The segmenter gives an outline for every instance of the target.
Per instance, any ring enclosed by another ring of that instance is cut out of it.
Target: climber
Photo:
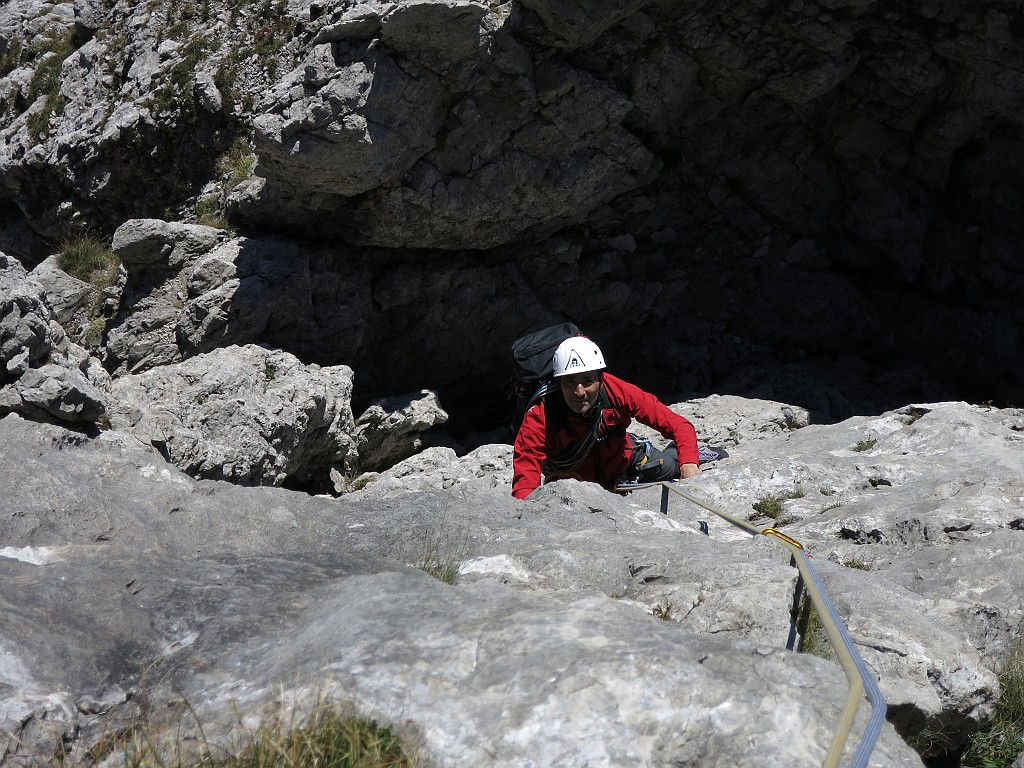
[[[574,336],[562,342],[555,350],[552,362],[554,385],[551,392],[527,411],[514,442],[513,478],[512,495],[524,499],[544,482],[567,478],[596,482],[610,490],[623,481],[651,482],[693,477],[700,474],[700,460],[695,429],[689,420],[676,414],[654,396],[634,385],[605,372],[605,360],[599,347],[586,336]],[[633,417],[675,442],[663,450],[656,449],[649,441],[627,432]]]

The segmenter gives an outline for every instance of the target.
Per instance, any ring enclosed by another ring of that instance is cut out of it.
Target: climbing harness
[[[822,767],[835,768],[842,756],[860,703],[866,695],[872,711],[850,762],[850,768],[866,768],[884,723],[886,712],[886,703],[873,675],[859,654],[840,617],[827,595],[803,545],[795,539],[773,528],[760,529],[749,522],[722,511],[681,489],[675,481],[621,484],[614,490],[625,492],[658,486],[662,488],[661,513],[668,515],[669,493],[674,493],[752,535],[763,535],[777,541],[791,551],[791,564],[797,568],[799,573],[794,604],[798,603],[801,591],[805,589],[821,620],[826,633],[836,652],[849,685],[849,691],[839,724]],[[709,533],[706,522],[700,521],[702,533]]]
[[[677,455],[672,443],[671,450],[665,451],[656,448],[650,439],[638,435],[627,431],[626,436],[632,451],[632,456],[630,464],[623,476],[616,484],[655,482],[663,480],[669,477],[678,477],[679,468]]]

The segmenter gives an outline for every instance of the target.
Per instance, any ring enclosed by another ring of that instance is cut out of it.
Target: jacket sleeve
[[[625,405],[631,412],[632,416],[642,423],[658,431],[664,437],[675,442],[678,452],[680,464],[690,463],[699,464],[699,454],[695,428],[689,420],[671,410],[653,395],[628,382],[606,375],[606,379],[612,378],[617,391],[616,396],[621,397]]]
[[[539,403],[527,411],[514,443],[512,496],[523,500],[541,485],[543,465],[546,457],[545,443],[546,439],[546,421],[543,403]]]

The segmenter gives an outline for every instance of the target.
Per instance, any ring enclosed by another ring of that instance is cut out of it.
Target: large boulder
[[[78,338],[83,336],[82,327],[87,324],[86,318],[90,315],[90,309],[101,303],[102,297],[98,296],[98,288],[63,271],[59,266],[57,255],[51,255],[33,268],[30,274],[32,279],[40,285],[54,311],[57,320],[68,333],[77,333]]]
[[[730,450],[729,468],[716,467],[703,474],[700,483],[706,498],[726,508],[745,509],[764,525],[785,523],[785,533],[810,542],[817,557],[845,567],[821,566],[825,583],[831,586],[866,660],[881,676],[881,685],[892,709],[891,719],[903,733],[948,730],[943,748],[954,750],[987,715],[998,689],[993,672],[1019,641],[1024,604],[1016,594],[1023,586],[1004,583],[1024,546],[1021,528],[1024,470],[1019,458],[1024,412],[950,402],[914,405],[873,417],[856,417],[833,426],[811,425],[785,433],[765,443],[742,443]],[[752,501],[771,498],[782,503],[772,520],[751,509]]]
[[[417,393],[381,399],[375,402],[356,419],[355,432],[360,468],[367,471],[375,471],[387,468],[419,452],[424,446],[423,433],[434,427],[445,423],[449,419],[434,392],[426,390]]]
[[[198,260],[227,239],[226,233],[211,227],[171,223],[153,218],[126,221],[113,235],[112,249],[126,269],[127,279],[122,294],[120,311],[108,334],[105,349],[108,368],[117,374],[141,372],[153,367],[178,362],[185,357],[177,338],[177,320],[181,313],[186,291],[184,283],[188,271]]]
[[[33,280],[17,260],[0,252],[0,416],[10,413],[18,413],[40,420],[75,423],[86,429],[93,428],[104,418],[107,404],[101,387],[106,377],[101,368],[79,347],[69,340],[45,294],[41,285]]]
[[[1024,412],[953,403],[922,404],[829,426],[807,424],[805,411],[782,403],[714,396],[672,405],[730,451],[728,459],[706,465],[701,476],[688,482],[686,488],[710,505],[764,527],[775,526],[805,545],[865,661],[879,678],[895,727],[905,735],[943,732],[943,741],[930,744],[930,756],[956,749],[989,718],[1000,692],[995,673],[1019,642],[1024,612],[1024,583],[1013,563],[1024,554],[1024,470],[1019,459]],[[726,632],[777,643],[787,630],[768,606],[784,599],[785,557],[771,561],[702,550],[700,522],[707,524],[711,540],[749,541],[748,534],[671,494],[668,518],[660,514],[659,489],[633,492],[623,518],[608,511],[618,506],[615,497],[587,484],[560,482],[539,488],[521,508],[514,530],[505,530],[502,509],[477,510],[454,522],[444,544],[461,551],[466,578],[492,577],[525,589],[576,590],[582,583],[639,602],[697,632]],[[508,484],[511,473],[511,447],[457,458],[435,447],[380,474],[349,498],[403,501],[425,491],[471,497]],[[673,552],[615,543],[612,532],[652,527],[684,535]],[[590,516],[584,528],[559,541],[541,542],[552,521],[582,516]]]
[[[0,360],[3,364],[0,381],[7,382],[33,367],[47,362],[55,348],[59,351],[61,345],[66,344],[66,338],[50,307],[43,297],[41,287],[36,283],[30,282],[27,273],[18,261],[0,253],[0,287],[2,299],[2,334],[0,338]]]
[[[473,66],[440,67],[435,50],[381,50],[365,55],[363,44],[334,46],[343,57],[326,57],[319,49],[271,94],[254,126],[259,181],[237,191],[231,202],[238,216],[253,223],[301,224],[323,234],[366,245],[432,248],[487,248],[539,237],[583,220],[589,211],[652,178],[657,161],[622,124],[631,104],[601,81],[575,69],[549,61],[534,66],[525,49],[499,28],[490,32],[494,39],[479,47]],[[492,82],[497,78],[510,79],[511,98],[494,98]],[[393,45],[416,45],[410,39],[381,35]]]
[[[254,346],[224,348],[138,374],[119,376],[110,385],[110,424],[157,448],[168,461],[195,477],[222,479],[244,485],[280,485],[286,481],[326,489],[332,469],[343,471],[355,460],[354,422],[351,410],[352,370],[344,366],[326,368],[302,365],[293,355]]]
[[[196,742],[185,709],[198,717],[206,745],[228,745],[239,727],[279,700],[298,702],[300,711],[323,695],[413,735],[430,763],[484,766],[551,765],[586,759],[592,765],[617,766],[717,761],[733,765],[820,765],[840,719],[846,684],[838,665],[785,650],[794,572],[766,541],[715,539],[692,529],[659,525],[657,513],[588,485],[558,483],[527,503],[509,497],[506,472],[489,452],[480,453],[474,475],[503,477],[504,483],[381,498],[369,490],[337,499],[191,478],[163,462],[153,449],[114,431],[91,440],[10,417],[0,421],[0,482],[21,478],[0,501],[1,575],[0,642],[17,685],[0,689],[0,738],[19,761],[39,760],[60,745],[66,765],[84,764],[107,733],[129,725],[181,736],[181,747]],[[704,568],[703,603],[689,610],[653,612],[645,590],[668,581],[694,557],[693,569]],[[920,768],[921,762],[887,725],[873,751],[872,765]],[[464,579],[452,588],[413,567],[442,555],[464,560]],[[489,569],[473,557],[502,551],[521,564],[525,582],[491,557]],[[704,633],[693,615],[713,609],[724,617]],[[734,588],[745,588],[751,600],[729,600]],[[741,620],[723,621],[729,609]]]
[[[225,346],[261,343],[285,349],[305,360],[352,360],[365,333],[364,317],[370,304],[364,271],[355,266],[336,262],[331,254],[281,238],[232,236],[217,228],[144,219],[124,222],[115,233],[112,246],[128,272],[118,315],[109,331],[105,348],[107,365],[115,374],[137,373]]]

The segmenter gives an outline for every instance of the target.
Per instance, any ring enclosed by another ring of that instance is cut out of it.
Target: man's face
[[[571,410],[575,413],[583,415],[589,412],[596,402],[601,388],[602,376],[601,372],[591,372],[574,375],[569,375],[558,378],[563,399]]]

